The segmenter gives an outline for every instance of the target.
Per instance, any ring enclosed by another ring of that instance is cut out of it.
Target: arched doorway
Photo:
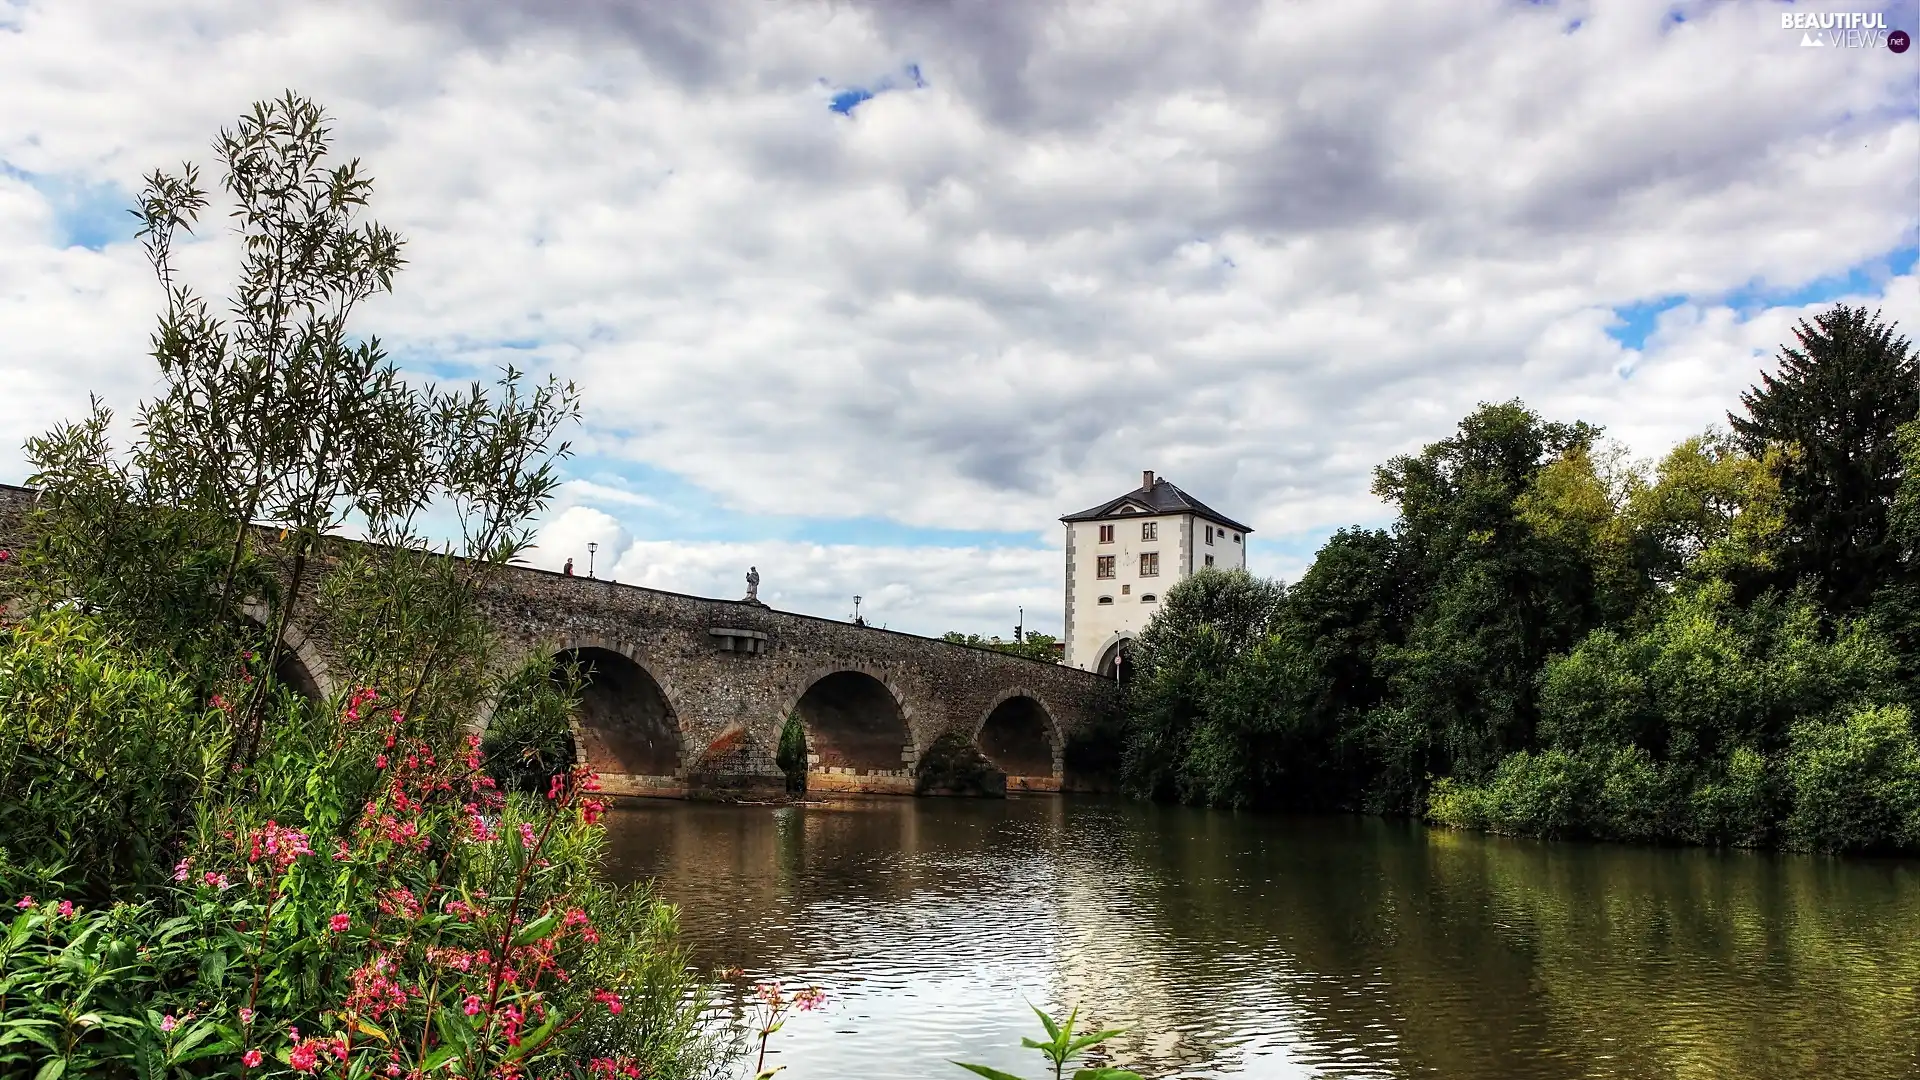
[[[1123,684],[1130,682],[1133,675],[1133,658],[1132,654],[1133,638],[1120,638],[1109,645],[1103,652],[1095,669],[1096,673],[1105,678],[1116,679]]]
[[[836,671],[814,681],[802,695],[794,709],[804,730],[807,767],[806,786],[809,792],[835,791],[912,793],[911,738],[903,710],[888,686],[876,677],[859,671]]]
[[[1045,709],[1037,700],[1024,694],[1015,694],[995,706],[982,723],[976,741],[982,753],[1006,774],[1008,790],[1057,790],[1053,725]]]
[[[587,766],[604,777],[670,777],[680,769],[681,750],[677,719],[661,687],[643,667],[620,652],[598,647],[583,647],[562,652],[555,659],[556,666],[577,661],[583,685],[577,717],[581,754]]]

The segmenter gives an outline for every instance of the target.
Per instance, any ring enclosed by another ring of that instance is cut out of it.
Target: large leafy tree
[[[1897,545],[1888,534],[1888,519],[1904,472],[1896,430],[1920,415],[1920,362],[1906,338],[1865,307],[1837,306],[1796,327],[1797,345],[1781,349],[1778,373],[1763,374],[1759,385],[1741,396],[1746,415],[1728,414],[1735,433],[1748,454],[1759,458],[1771,449],[1783,451],[1779,474],[1786,518],[1783,549],[1775,583],[1788,586],[1806,579],[1829,608],[1841,613],[1866,608],[1877,588],[1892,579],[1899,568]]]
[[[1133,653],[1137,672],[1129,689],[1130,703],[1124,772],[1128,787],[1142,794],[1212,802],[1244,802],[1252,794],[1249,770],[1258,751],[1239,736],[1272,712],[1264,706],[1273,696],[1247,677],[1244,662],[1274,630],[1285,594],[1282,583],[1254,577],[1246,572],[1206,569],[1184,579],[1164,594],[1159,610],[1138,638]]]
[[[1394,531],[1416,600],[1405,643],[1383,651],[1382,664],[1392,688],[1387,703],[1370,718],[1371,739],[1389,767],[1380,801],[1391,806],[1419,799],[1428,772],[1482,774],[1531,738],[1535,712],[1535,677],[1548,655],[1570,647],[1597,619],[1595,574],[1578,548],[1537,530],[1527,519],[1523,502],[1549,464],[1590,447],[1600,432],[1589,424],[1548,422],[1518,401],[1483,405],[1463,420],[1454,436],[1429,445],[1418,455],[1397,457],[1377,470],[1374,491],[1401,511]]]

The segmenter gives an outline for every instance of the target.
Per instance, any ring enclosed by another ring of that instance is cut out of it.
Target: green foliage
[[[44,884],[45,877],[64,878],[74,897],[97,902],[162,881],[171,854],[198,803],[214,788],[231,733],[229,717],[218,708],[198,707],[186,679],[152,663],[94,618],[69,610],[48,611],[0,632],[0,804],[0,861],[38,872],[0,870],[0,890],[24,890]]]
[[[1794,806],[1784,825],[1793,844],[1821,851],[1880,850],[1913,847],[1920,843],[1920,743],[1916,742],[1912,712],[1904,705],[1861,706],[1833,721],[1809,720],[1795,726],[1786,765]]]
[[[1029,1005],[1041,1022],[1048,1037],[1045,1042],[1023,1037],[1021,1045],[1041,1052],[1048,1062],[1055,1080],[1060,1080],[1067,1066],[1087,1051],[1095,1049],[1102,1043],[1123,1033],[1123,1029],[1108,1029],[1076,1033],[1078,1010],[1075,1006],[1064,1021],[1057,1021],[1040,1009]],[[1128,1070],[1111,1067],[1077,1068],[1072,1074],[1073,1080],[1143,1080],[1139,1075]],[[989,1080],[1022,1080],[1017,1076],[988,1066],[955,1062],[960,1067]]]
[[[1284,589],[1279,583],[1256,578],[1241,570],[1202,569],[1165,592],[1158,611],[1136,641],[1133,653],[1136,674],[1130,688],[1123,775],[1127,788],[1143,795],[1210,801],[1220,794],[1233,795],[1237,785],[1219,769],[1238,769],[1244,761],[1236,749],[1252,734],[1244,707],[1266,673],[1246,674],[1240,662],[1272,629]]]
[[[1006,775],[983,755],[970,739],[957,733],[947,732],[933,741],[920,756],[915,775],[916,792],[989,796],[1004,795],[1006,790]]]
[[[785,775],[788,792],[803,793],[806,788],[807,759],[808,755],[804,725],[797,711],[788,715],[783,725],[776,752],[776,763]]]
[[[480,748],[487,771],[501,787],[510,790],[541,791],[551,776],[572,770],[578,757],[571,727],[584,679],[577,663],[559,665],[534,656],[505,680]]]
[[[1025,633],[1022,639],[1009,641],[1003,640],[997,636],[988,637],[977,634],[948,631],[942,635],[942,640],[952,643],[988,649],[1047,663],[1058,663],[1060,659],[1059,639],[1047,634],[1030,631]]]
[[[1776,582],[1786,588],[1805,581],[1828,609],[1847,614],[1867,607],[1876,588],[1894,578],[1900,568],[1897,542],[1889,535],[1888,518],[1900,488],[1905,466],[1897,429],[1920,416],[1920,362],[1905,337],[1865,308],[1839,305],[1795,327],[1796,345],[1780,349],[1778,373],[1762,373],[1759,385],[1741,396],[1746,415],[1728,415],[1744,451],[1757,457],[1773,448],[1784,452],[1779,476],[1785,511],[1785,529]]]

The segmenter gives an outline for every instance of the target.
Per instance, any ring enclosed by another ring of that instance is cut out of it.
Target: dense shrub
[[[940,736],[921,753],[915,775],[915,791],[920,794],[976,795],[985,796],[1005,795],[1007,776],[968,739],[956,733],[949,732]]]
[[[0,1042],[0,1066],[63,1062],[66,1075],[147,1075],[152,1062],[169,1062],[196,1076],[224,1073],[251,1052],[301,1070],[304,1061],[340,1075],[458,1066],[462,1075],[587,1075],[594,1058],[667,1076],[700,1076],[720,1058],[668,909],[643,890],[598,883],[603,807],[587,774],[552,775],[545,792],[507,796],[484,771],[477,736],[451,747],[430,737],[436,725],[408,717],[394,699],[368,688],[331,707],[290,708],[268,732],[269,749],[230,792],[205,786],[184,802],[180,829],[149,849],[178,848],[146,900],[102,909],[43,874],[19,900],[0,960],[10,1038]],[[112,652],[98,621],[54,614],[13,632],[12,655],[47,646],[46,623],[60,625],[59,645],[86,655]],[[60,714],[71,741],[86,744],[120,724],[119,698],[99,697]],[[107,810],[116,793],[72,791],[63,804],[89,816]],[[153,711],[182,710],[181,702],[163,699]]]
[[[1794,845],[1822,851],[1875,850],[1920,845],[1920,743],[1916,742],[1912,712],[1904,705],[1860,707],[1835,721],[1810,720],[1794,727],[1786,767],[1792,791],[1792,809],[1785,823],[1786,835]]]
[[[165,880],[164,870],[196,806],[218,781],[232,727],[221,697],[210,708],[197,705],[186,679],[155,665],[105,627],[68,609],[31,618],[0,633],[0,856],[23,879],[32,879],[22,868],[39,867],[37,874],[66,881],[75,897],[97,902]]]
[[[578,665],[557,666],[541,658],[533,658],[506,680],[487,725],[481,749],[487,772],[497,783],[510,790],[537,791],[555,774],[570,771],[577,762],[577,749],[572,729],[573,705],[582,683]]]

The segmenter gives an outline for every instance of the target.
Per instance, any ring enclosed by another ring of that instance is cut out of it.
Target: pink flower
[[[33,907],[35,903],[35,899],[30,893],[22,897],[15,905],[18,909],[25,910]]]
[[[593,993],[593,1000],[598,1003],[605,1004],[609,1012],[614,1015],[622,1013],[623,1005],[618,996],[609,991],[601,990]]]
[[[249,1049],[242,1056],[243,1064],[250,1068],[259,1066],[265,1058],[259,1049]]]
[[[70,919],[75,918],[75,911],[73,903],[69,900],[63,900],[59,906],[59,914],[63,917]]]
[[[310,1072],[318,1068],[318,1047],[310,1040],[296,1045],[290,1052],[288,1063],[295,1071]]]
[[[250,1025],[253,1021],[256,1015],[255,1010],[251,1007],[242,1006],[239,1010],[239,1019],[243,1025]]]
[[[187,880],[190,874],[191,862],[190,858],[184,858],[175,865],[173,872],[173,880],[176,882],[183,882]]]
[[[466,1015],[471,1016],[477,1015],[483,1010],[483,1005],[480,998],[476,995],[469,995],[463,1003],[463,1010]]]
[[[825,1002],[825,992],[816,987],[812,987],[802,990],[796,991],[792,999],[795,1005],[802,1011],[812,1011],[820,1007]]]
[[[175,1030],[177,1026],[177,1020],[173,1015],[167,1014],[162,1019],[159,1026],[162,1032],[171,1032]]]
[[[351,918],[345,913],[335,913],[329,921],[330,930],[335,934],[347,932],[351,925]]]
[[[523,822],[519,824],[519,832],[524,845],[529,848],[534,847],[537,841],[535,832],[529,823]]]
[[[588,799],[582,802],[582,817],[585,824],[590,825],[596,824],[605,813],[605,804],[602,800]]]
[[[388,766],[388,759],[385,754],[378,754],[375,759],[376,769],[385,770]]]

